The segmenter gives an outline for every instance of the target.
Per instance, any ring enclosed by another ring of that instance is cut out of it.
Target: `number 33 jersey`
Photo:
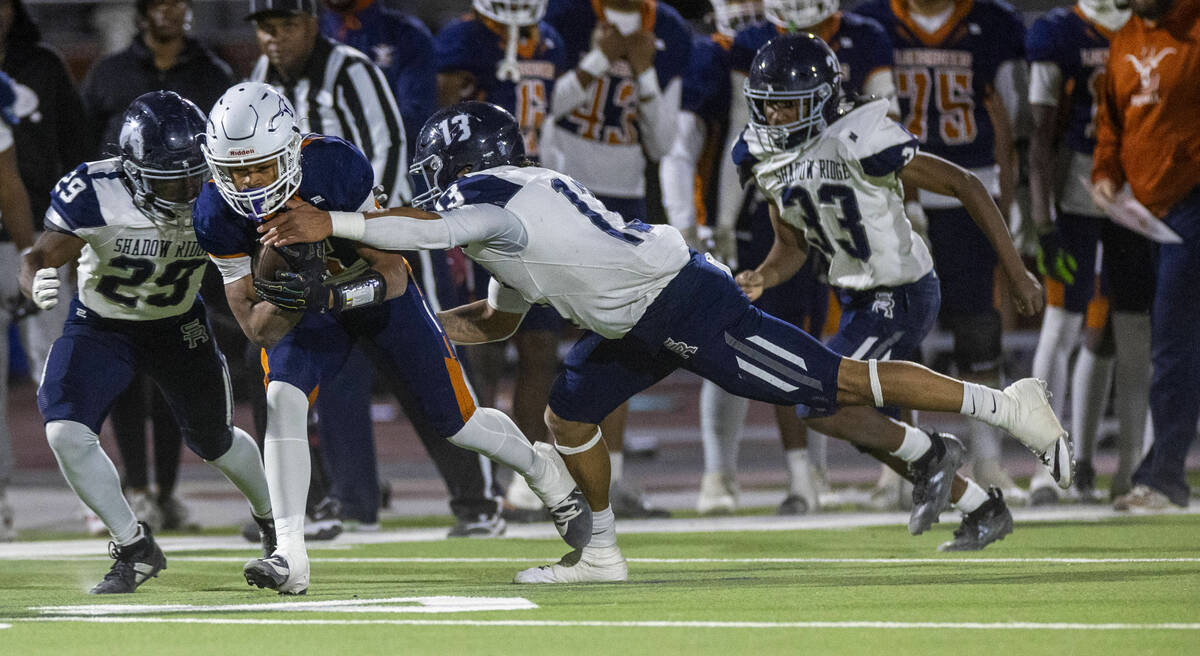
[[[47,229],[74,235],[87,242],[79,258],[79,302],[104,318],[139,321],[160,319],[180,315],[192,307],[201,283],[208,255],[198,246],[192,226],[155,223],[136,207],[123,181],[119,160],[114,158],[82,164],[60,181],[51,193],[51,204],[45,216]]]
[[[780,152],[764,151],[753,128],[746,128],[733,151],[733,158],[746,180],[751,173],[765,196],[779,208],[782,221],[802,232],[810,247],[819,249],[830,260],[829,283],[837,287],[860,290],[913,283],[932,270],[932,259],[923,241],[915,235],[903,209],[903,190],[897,174],[916,155],[917,138],[887,117],[888,101],[878,99],[850,111],[805,145]]]

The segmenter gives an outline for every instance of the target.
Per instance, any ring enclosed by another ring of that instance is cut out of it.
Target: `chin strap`
[[[504,59],[502,59],[497,68],[497,78],[501,81],[519,82],[521,77],[517,61],[517,55],[519,36],[519,27],[513,23],[508,26],[508,37],[506,46]]]

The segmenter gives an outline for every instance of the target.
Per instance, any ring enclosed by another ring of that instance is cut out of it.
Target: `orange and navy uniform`
[[[1200,184],[1200,121],[1195,120],[1200,101],[1200,0],[1176,0],[1176,4],[1154,28],[1135,15],[1111,40],[1105,95],[1098,112],[1097,143],[1094,153],[1093,181],[1107,178],[1119,186],[1127,180],[1135,197],[1160,218]]]

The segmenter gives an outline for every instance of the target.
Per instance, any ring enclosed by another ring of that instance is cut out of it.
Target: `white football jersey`
[[[83,164],[59,181],[51,194],[51,205],[46,214],[46,228],[74,235],[86,241],[79,260],[79,298],[83,305],[105,318],[128,320],[154,320],[178,315],[192,308],[209,258],[199,246],[191,225],[171,225],[154,222],[136,207],[122,179],[119,161],[113,158]]]
[[[753,128],[747,128],[733,155],[740,166],[753,165],[753,173],[760,189],[780,210],[782,221],[802,231],[810,247],[820,249],[830,261],[829,281],[832,286],[859,290],[885,286],[896,286],[916,281],[933,269],[932,259],[923,241],[914,233],[903,208],[903,190],[897,172],[916,155],[917,139],[887,117],[888,101],[877,100],[856,108],[838,120],[803,147],[774,153],[763,150]]]
[[[440,198],[437,212],[452,220],[455,207],[464,212],[489,205],[502,208],[520,223],[513,232],[523,232],[523,239],[469,242],[463,247],[468,256],[491,272],[495,279],[516,291],[529,303],[548,304],[580,327],[610,338],[621,337],[636,324],[648,307],[691,257],[680,233],[670,226],[648,225],[636,220],[627,222],[618,214],[606,209],[584,186],[569,177],[544,168],[501,166],[460,179]]]

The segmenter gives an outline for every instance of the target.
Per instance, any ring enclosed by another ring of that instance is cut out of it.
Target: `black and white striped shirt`
[[[402,205],[411,199],[404,129],[396,102],[383,73],[366,55],[351,47],[335,43],[323,36],[317,36],[311,57],[304,70],[296,79],[285,81],[264,55],[258,59],[249,79],[269,83],[290,99],[300,118],[302,132],[338,136],[356,145],[371,162],[376,180],[388,195],[388,206]]]

